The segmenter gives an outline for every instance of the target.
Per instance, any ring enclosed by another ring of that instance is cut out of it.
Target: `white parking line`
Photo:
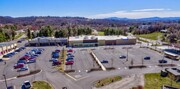
[[[120,70],[122,68],[117,68]]]
[[[70,75],[66,73],[65,74],[65,75],[76,81],[78,80],[76,79]]]
[[[85,71],[88,72],[88,70]]]
[[[148,66],[150,68],[153,66]]]
[[[124,69],[127,69],[127,67],[124,67]]]
[[[78,72],[81,72],[81,70],[78,70]]]

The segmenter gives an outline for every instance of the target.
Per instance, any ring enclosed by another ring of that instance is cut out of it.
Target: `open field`
[[[136,36],[140,37],[153,40],[157,40],[159,35],[160,36],[163,34],[159,32],[153,32],[155,33],[146,34],[138,35]]]
[[[104,36],[104,32],[98,32],[98,35],[103,36]]]
[[[151,73],[149,74],[145,74],[145,89],[160,89],[162,85],[169,85],[170,87],[171,83],[171,80],[170,79],[166,77],[167,78],[162,78],[159,73]],[[172,86],[175,87],[180,88],[180,83],[175,83],[177,82],[172,81]]]

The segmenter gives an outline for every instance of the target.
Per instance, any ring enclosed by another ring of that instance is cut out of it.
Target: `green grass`
[[[32,84],[33,88],[31,89],[54,89],[49,85],[51,84],[46,83],[48,82],[40,81],[34,81]]]
[[[115,77],[111,77],[99,80],[95,82],[95,87],[101,87],[109,84],[114,82],[119,81],[122,79],[121,76],[113,76]]]
[[[16,39],[20,38],[24,33],[20,33],[14,38]]]
[[[139,39],[138,37],[138,40],[143,42],[148,43],[148,41],[147,40]]]
[[[98,32],[99,37],[100,36],[104,36],[104,32]]]
[[[135,35],[143,38],[154,40],[157,40],[159,35],[160,36],[163,34],[159,32],[155,32],[153,33],[147,34]]]
[[[161,89],[161,86],[164,85],[170,85],[171,83],[171,82],[170,78],[166,77],[165,78],[161,77],[160,78],[160,73],[148,73],[150,74],[145,74],[145,88],[143,89]],[[180,88],[180,83],[177,83],[173,81],[173,85],[172,83],[173,87],[175,87]]]

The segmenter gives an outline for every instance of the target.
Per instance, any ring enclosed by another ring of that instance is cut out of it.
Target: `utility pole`
[[[5,80],[5,84],[7,89],[8,89],[6,78],[6,75],[4,73],[3,76]]]

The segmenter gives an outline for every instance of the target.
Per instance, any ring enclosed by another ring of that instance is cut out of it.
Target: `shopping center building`
[[[98,46],[113,45],[132,45],[136,44],[136,38],[132,37],[120,36],[78,36],[74,37],[69,37],[69,46],[76,47],[83,47]]]

